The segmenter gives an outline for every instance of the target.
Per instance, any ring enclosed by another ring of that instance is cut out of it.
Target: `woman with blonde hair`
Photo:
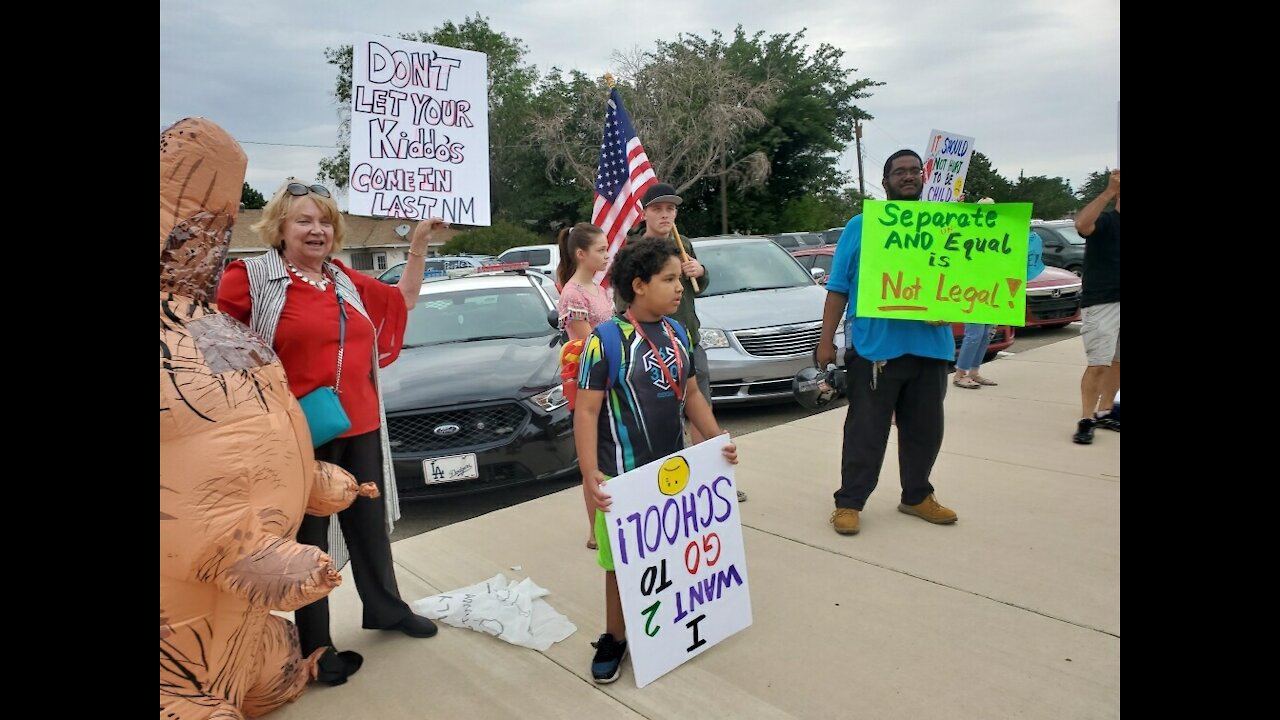
[[[349,553],[363,610],[363,628],[399,631],[414,637],[430,637],[438,631],[431,620],[415,615],[399,595],[388,534],[399,513],[397,490],[392,471],[376,370],[396,360],[401,349],[408,311],[414,307],[424,275],[424,262],[433,231],[446,225],[436,218],[420,221],[412,232],[406,268],[397,287],[384,284],[351,269],[332,256],[343,247],[343,217],[327,188],[290,180],[277,191],[253,228],[271,250],[263,255],[229,264],[218,291],[218,308],[248,325],[274,349],[286,372],[291,392],[301,400],[314,392],[336,394],[348,427],[331,438],[315,437],[321,430],[314,417],[308,417],[317,459],[341,466],[362,482],[376,482],[382,499],[361,498],[337,515],[341,532],[330,533],[330,517],[304,516],[296,539],[330,553],[339,568]],[[330,685],[343,684],[361,665],[363,658],[353,651],[337,652],[330,637],[328,599],[321,599],[294,613],[303,656],[324,647],[317,680]]]

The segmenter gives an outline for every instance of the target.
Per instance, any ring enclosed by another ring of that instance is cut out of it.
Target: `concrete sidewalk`
[[[627,663],[618,683],[599,687],[589,680],[590,644],[603,629],[603,575],[582,543],[585,520],[580,490],[575,488],[394,543],[402,594],[407,601],[471,584],[501,572],[509,578],[529,577],[552,592],[547,600],[580,630],[545,653],[509,645],[493,637],[442,625],[439,636],[425,640],[360,629],[360,605],[350,576],[332,597],[334,637],[340,648],[364,653],[365,667],[343,687],[314,686],[296,702],[271,716],[280,720],[472,718],[1118,718],[1120,713],[1120,436],[1100,429],[1092,447],[1072,444],[1085,353],[1077,338],[1000,360],[986,369],[999,386],[969,391],[948,386],[946,440],[932,478],[940,500],[960,515],[955,526],[935,526],[898,512],[896,438],[891,439],[879,487],[863,512],[860,535],[838,536],[828,523],[838,485],[843,408],[741,437],[737,479],[751,500],[741,506],[755,624],[638,691]]]

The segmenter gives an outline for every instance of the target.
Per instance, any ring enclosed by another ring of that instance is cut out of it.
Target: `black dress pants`
[[[849,404],[844,430],[840,489],[834,494],[836,507],[861,510],[878,483],[893,419],[896,412],[902,504],[917,505],[935,491],[929,478],[943,439],[943,400],[946,392],[948,363],[944,360],[907,355],[888,361],[879,371],[872,389],[873,363],[857,355],[856,350],[848,349],[845,355]]]

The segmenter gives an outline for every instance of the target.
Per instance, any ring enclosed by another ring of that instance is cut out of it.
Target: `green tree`
[[[985,197],[989,197],[999,202],[1009,202],[1012,198],[1012,183],[1001,175],[993,168],[989,159],[982,153],[975,150],[970,160],[967,177],[965,178],[964,191],[967,201],[974,202]]]
[[[1033,217],[1048,220],[1065,218],[1078,207],[1078,201],[1068,181],[1060,177],[1035,176],[1031,177],[1020,176],[1013,188],[1009,200],[1015,202],[1028,202],[1033,204]]]
[[[756,82],[768,78],[780,86],[770,105],[765,108],[766,123],[745,135],[741,143],[730,150],[730,159],[761,151],[769,160],[770,170],[767,181],[734,199],[729,226],[745,232],[766,233],[801,230],[788,224],[808,203],[801,200],[809,196],[826,197],[839,196],[848,179],[838,166],[839,155],[854,137],[854,119],[872,119],[856,102],[870,96],[871,89],[884,83],[856,76],[857,69],[844,67],[844,51],[825,43],[813,48],[805,44],[805,31],[768,35],[761,31],[748,36],[740,25],[729,42],[714,33],[709,41],[692,35],[684,40],[697,46],[721,48],[731,67]],[[716,205],[716,188],[707,187],[705,196],[690,205],[712,211],[692,212],[687,224],[709,230],[720,225],[712,214]],[[823,228],[845,223],[847,216]]]
[[[779,215],[780,223],[790,231],[819,231],[845,225],[851,217],[861,212],[863,196],[854,188],[845,188],[838,191],[826,191],[813,195],[808,195],[789,201]]]
[[[507,221],[497,221],[491,226],[472,229],[457,234],[444,245],[442,254],[455,254],[464,253],[496,255],[515,246],[544,244],[548,241],[543,237],[522,226]]]
[[[241,206],[246,209],[259,209],[264,207],[267,201],[261,193],[254,189],[245,181],[242,190]]]
[[[1076,193],[1079,199],[1079,206],[1082,207],[1098,197],[1108,186],[1110,169],[1106,167],[1103,171],[1091,173],[1080,190]],[[1106,205],[1107,210],[1114,209],[1114,200]]]
[[[766,119],[761,109],[771,102],[776,85],[772,80],[749,80],[729,66],[721,48],[694,43],[681,36],[677,42],[659,43],[655,51],[614,56],[620,76],[617,86],[656,174],[682,193],[707,178],[714,178],[719,187],[729,183],[744,187],[761,183],[769,171],[767,157],[757,152],[729,159],[728,152],[750,129],[760,126]],[[565,102],[545,105],[536,135],[550,150],[552,160],[572,169],[583,188],[591,188],[596,177],[602,121],[608,88],[596,82],[581,83],[584,77],[577,72],[563,85],[543,88]]]

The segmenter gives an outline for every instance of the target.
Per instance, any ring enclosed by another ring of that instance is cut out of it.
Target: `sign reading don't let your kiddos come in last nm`
[[[628,645],[637,686],[641,688],[753,623],[739,511],[732,467],[720,453],[730,436],[724,434],[612,479],[604,487],[612,498],[611,511],[605,515],[627,630]]]
[[[857,316],[1024,326],[1028,261],[1028,240],[1032,206],[1028,203],[990,204],[868,200],[864,205],[858,279]]]
[[[487,100],[487,58],[483,53],[386,37],[361,36],[353,44],[349,203],[352,214],[417,219],[438,217],[452,224],[490,225],[490,193]]]

